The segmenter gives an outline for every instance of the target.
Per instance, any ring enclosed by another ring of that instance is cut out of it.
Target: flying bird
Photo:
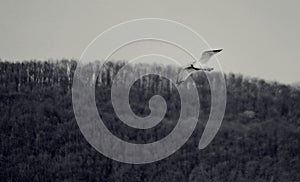
[[[209,72],[213,70],[213,68],[201,65],[201,64],[205,64],[209,61],[212,56],[222,51],[224,49],[217,49],[215,50],[210,50],[203,52],[201,58],[197,61],[192,62],[189,66],[182,69],[181,70],[178,75],[177,79],[176,84],[179,85],[185,81],[191,74],[197,71],[207,71]]]

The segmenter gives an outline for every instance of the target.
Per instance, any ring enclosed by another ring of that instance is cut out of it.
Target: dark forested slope
[[[164,160],[149,164],[141,165],[132,165],[120,163],[109,159],[99,153],[88,144],[81,133],[76,123],[72,107],[72,82],[76,65],[75,61],[62,60],[57,62],[39,62],[35,61],[18,63],[0,62],[0,181],[151,181],[276,181],[283,182],[300,181],[300,91],[294,87],[274,82],[267,82],[259,79],[245,78],[241,75],[230,74],[226,75],[227,89],[227,104],[225,117],[219,132],[211,144],[203,150],[198,150],[197,146],[210,109],[210,89],[204,74],[198,73],[193,75],[201,99],[201,114],[197,128],[188,142],[174,154]],[[118,137],[131,142],[142,143],[155,141],[165,136],[172,130],[177,121],[180,108],[180,101],[178,93],[169,81],[154,75],[148,75],[137,81],[131,89],[129,101],[133,110],[137,115],[144,116],[149,115],[148,100],[154,94],[162,95],[165,99],[168,107],[165,118],[159,126],[147,131],[140,131],[122,125],[115,114],[110,101],[110,88],[114,76],[124,64],[109,62],[97,78],[96,97],[99,112],[108,128]],[[177,73],[177,67],[165,66],[160,69],[171,74]],[[151,65],[135,65],[142,69],[132,68],[136,70],[151,69]]]

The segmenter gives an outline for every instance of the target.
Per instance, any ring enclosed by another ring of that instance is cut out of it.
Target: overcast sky
[[[211,47],[224,48],[223,52],[218,57],[225,72],[243,73],[245,75],[279,81],[285,83],[300,82],[300,10],[300,1],[295,0],[283,1],[279,0],[233,1],[176,1],[172,0],[166,1],[157,0],[145,1],[107,1],[93,0],[89,1],[83,0],[79,1],[69,0],[28,0],[24,1],[6,0],[0,0],[0,56],[2,60],[45,59],[52,58],[56,59],[65,58],[79,58],[84,49],[98,34],[114,25],[131,19],[151,17],[170,19],[180,22],[190,27],[204,37]],[[142,53],[144,49],[152,46],[138,46],[137,52]]]

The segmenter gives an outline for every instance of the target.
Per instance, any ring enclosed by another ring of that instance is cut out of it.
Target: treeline
[[[295,113],[300,107],[300,96],[299,91],[293,87],[275,82],[267,82],[263,80],[254,78],[244,78],[243,75],[229,74],[225,75],[228,93],[227,109],[226,113],[235,115],[243,113],[247,116],[261,118],[265,119],[271,117],[285,117],[296,122],[300,116],[300,112]],[[55,86],[64,89],[65,92],[69,92],[72,86],[73,78],[77,63],[75,60],[64,60],[60,61],[49,61],[43,62],[39,61],[19,62],[15,63],[5,62],[0,62],[0,73],[1,93],[17,93],[31,91],[36,88],[51,87]],[[98,87],[110,88],[113,80],[118,71],[126,63],[122,62],[108,62],[103,69],[99,69],[95,63],[96,68],[92,69],[94,75],[98,75],[96,83]],[[150,90],[154,90],[167,91],[172,91],[175,87],[167,80],[153,75],[139,80],[135,83],[135,88]],[[161,69],[158,71],[165,72],[172,77],[176,77],[179,69],[174,66],[159,67],[158,65],[152,66],[145,64],[138,64],[131,68],[133,69],[124,76],[124,81],[133,74],[141,74],[145,73],[147,69]],[[197,73],[192,75],[199,90],[200,100],[204,101],[204,106],[208,106],[210,101],[210,90],[205,74],[201,73]]]
[[[198,150],[197,146],[210,109],[210,88],[205,74],[197,73],[192,75],[199,93],[201,104],[201,113],[198,126],[191,138],[181,149],[171,156],[161,161],[144,165],[134,165],[124,164],[111,160],[100,154],[87,143],[77,126],[72,107],[72,86],[74,74],[77,65],[75,60],[64,60],[56,62],[50,61],[42,62],[34,61],[14,63],[6,62],[0,62],[0,173],[0,181],[208,181],[269,181],[288,182],[300,180],[300,145],[300,91],[288,85],[251,78],[246,78],[241,75],[231,74],[225,75],[227,86],[227,104],[225,117],[219,132],[211,144],[205,150]],[[180,98],[176,89],[168,80],[154,75],[145,76],[134,84],[130,93],[130,103],[135,114],[146,117],[149,113],[148,102],[151,97],[156,94],[162,95],[165,99],[168,107],[165,119],[156,127],[147,131],[142,131],[125,126],[114,113],[110,100],[110,91],[113,80],[118,71],[124,66],[124,62],[107,62],[101,71],[97,65],[90,65],[94,71],[90,73],[96,82],[96,98],[99,113],[110,131],[124,140],[137,143],[144,143],[156,141],[170,133],[176,124],[180,110]],[[165,66],[138,64],[133,66],[131,72],[127,72],[124,78],[128,77],[132,74],[142,74],[148,69],[157,69],[171,76],[176,76],[179,68],[172,66]],[[189,87],[189,82],[183,86]]]

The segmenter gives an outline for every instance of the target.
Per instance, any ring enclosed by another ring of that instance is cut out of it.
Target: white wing
[[[186,69],[181,69],[178,75],[177,79],[176,84],[180,85],[182,83],[194,72],[196,71],[192,69],[188,69],[184,68]]]
[[[211,57],[217,53],[222,51],[222,49],[219,49],[215,50],[211,50],[203,52],[201,57],[199,61],[203,64],[207,63],[210,59]]]
[[[201,58],[200,57],[199,61],[194,61],[192,64],[194,67],[199,68],[201,67],[201,64],[204,64],[209,61],[209,60],[213,55],[217,54],[217,53],[222,51],[222,49],[217,49],[215,50],[211,50],[203,52]],[[191,69],[185,69],[187,68],[183,69],[179,72],[176,83],[179,85],[180,84],[186,80],[192,73],[196,71],[197,70]]]

